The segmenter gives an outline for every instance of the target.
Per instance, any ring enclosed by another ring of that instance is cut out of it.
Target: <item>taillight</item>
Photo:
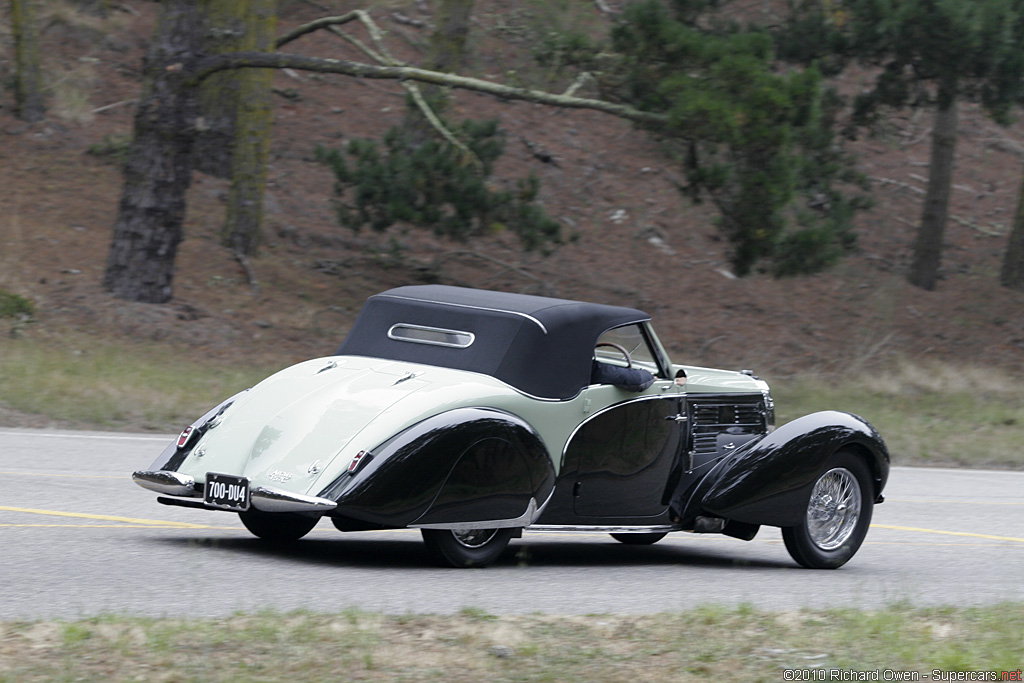
[[[365,451],[359,451],[353,458],[349,465],[347,470],[350,474],[354,474],[364,465],[372,459],[372,454]]]
[[[185,447],[188,443],[192,436],[194,432],[194,426],[188,426],[182,431],[177,440],[177,448],[181,449]]]

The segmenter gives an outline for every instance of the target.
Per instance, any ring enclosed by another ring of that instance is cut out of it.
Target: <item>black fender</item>
[[[872,475],[875,502],[882,502],[882,492],[888,476],[890,460],[887,448],[878,432],[867,422],[858,416],[838,411],[822,411],[796,419],[755,441],[749,442],[718,464],[696,488],[687,506],[686,515],[701,514],[744,523],[784,527],[795,526],[803,520],[811,491],[829,457],[840,449],[851,450],[863,457]]]
[[[318,495],[339,503],[331,515],[387,527],[442,525],[479,521],[516,519],[524,515],[533,499],[539,507],[547,499],[554,487],[554,468],[547,450],[536,431],[519,417],[498,410],[479,408],[460,408],[433,416],[402,431],[364,456],[365,463],[355,475],[343,474]]]

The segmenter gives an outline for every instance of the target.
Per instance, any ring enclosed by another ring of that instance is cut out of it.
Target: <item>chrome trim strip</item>
[[[537,509],[530,523],[532,524],[535,521],[540,518],[548,504],[550,503],[553,498],[556,487],[553,486],[551,491],[545,501]]]
[[[659,400],[678,399],[683,397],[679,393],[671,394],[661,393],[657,394],[643,395],[611,404],[590,415],[577,425],[568,436],[562,450],[560,461],[564,463],[565,456],[568,448],[578,431],[584,427],[587,423],[609,411],[635,402],[639,402],[649,400]],[[658,378],[652,388],[661,386],[657,383],[667,381],[661,378]],[[593,387],[607,386],[609,385],[589,385],[584,391]],[[667,380],[669,383],[667,388],[671,389],[673,387],[671,380]]]
[[[675,532],[684,530],[681,526],[675,525],[625,526],[577,525],[531,525],[524,530],[546,533],[551,532],[578,532],[607,533],[664,533]]]
[[[467,348],[473,344],[475,340],[475,334],[470,332],[403,323],[396,323],[389,328],[387,335],[391,340],[454,348]],[[435,332],[453,335],[460,335],[468,337],[470,341],[463,343],[456,343],[425,339],[406,337],[395,334],[396,328],[403,328],[428,332]]]
[[[375,296],[411,301],[463,308],[468,309],[502,313],[522,317],[536,324],[542,331],[545,335],[549,332],[540,320],[530,315],[521,312],[495,308],[477,306],[410,297],[390,294],[379,294]]]
[[[526,510],[520,517],[511,519],[430,524],[410,524],[409,528],[432,529],[446,529],[456,531],[466,531],[480,529],[528,527],[533,519],[537,518],[537,502],[532,496]]]
[[[156,492],[169,495],[187,497],[202,497],[194,490],[195,481],[193,477],[169,470],[159,470],[157,471],[137,471],[133,473],[132,478],[137,485]]]
[[[261,486],[255,486],[250,490],[251,505],[262,512],[327,512],[337,507],[337,503],[327,499],[302,494],[298,494],[274,488]]]

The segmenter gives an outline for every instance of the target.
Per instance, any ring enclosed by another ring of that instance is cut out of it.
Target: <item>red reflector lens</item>
[[[193,427],[189,426],[184,429],[179,436],[177,442],[177,448],[183,448],[188,442],[191,435],[193,431]]]
[[[356,472],[364,458],[368,454],[364,451],[359,451],[353,458],[348,467],[348,472],[352,473]]]

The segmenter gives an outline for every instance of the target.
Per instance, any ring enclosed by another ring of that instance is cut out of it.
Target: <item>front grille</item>
[[[756,396],[723,396],[689,399],[690,423],[692,427],[692,449],[695,456],[712,456],[718,454],[722,442],[743,442],[753,436],[764,433],[766,429],[764,401],[761,395]]]

